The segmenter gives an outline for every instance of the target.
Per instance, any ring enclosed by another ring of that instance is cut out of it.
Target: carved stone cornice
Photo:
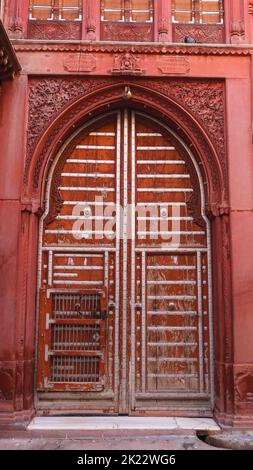
[[[0,81],[12,78],[13,76],[21,70],[21,68],[12,46],[10,42],[6,32],[0,19]]]
[[[103,42],[97,43],[85,43],[77,42],[73,44],[67,42],[63,43],[39,41],[35,43],[21,40],[12,42],[16,52],[63,52],[107,53],[109,54],[114,53],[151,54],[172,55],[176,54],[185,55],[202,55],[225,56],[246,56],[253,53],[253,46],[231,46],[231,45],[219,47],[216,46],[195,44],[193,45],[181,45],[177,44],[173,45],[169,44],[136,44],[136,45],[125,43],[104,44]]]

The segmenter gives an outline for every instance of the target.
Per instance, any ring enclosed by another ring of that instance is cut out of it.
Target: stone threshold
[[[220,431],[220,428],[213,419],[205,418],[159,417],[155,418],[147,417],[90,417],[35,417],[28,426],[27,431],[50,431],[55,430],[59,431],[64,430],[90,431],[117,430],[141,430],[186,431]]]

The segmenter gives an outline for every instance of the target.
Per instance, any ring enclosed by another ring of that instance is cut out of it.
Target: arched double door
[[[199,171],[189,151],[172,130],[144,114],[125,109],[100,117],[76,132],[56,159],[50,174],[46,193],[47,209],[41,220],[39,250],[37,397],[37,408],[63,412],[140,414],[167,415],[207,415],[211,413],[212,375],[212,325],[210,237],[208,221],[203,214],[204,194]]]

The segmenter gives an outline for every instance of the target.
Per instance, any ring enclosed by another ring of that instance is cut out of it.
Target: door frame
[[[193,163],[199,180],[201,196],[201,205],[202,215],[206,223],[207,231],[208,257],[209,301],[209,316],[210,357],[211,406],[213,407],[214,399],[213,348],[213,326],[212,303],[211,244],[210,222],[205,213],[205,196],[204,187],[200,170],[193,154],[183,140],[174,131],[154,117],[146,113],[136,110],[126,108],[123,110],[114,110],[103,114],[97,118],[91,120],[78,129],[67,139],[58,152],[50,169],[45,190],[46,209],[40,220],[39,231],[39,274],[41,267],[42,232],[43,223],[49,211],[49,198],[52,178],[56,167],[59,160],[72,143],[78,136],[95,128],[110,117],[117,115],[117,132],[119,139],[117,139],[116,156],[118,181],[120,173],[120,163],[121,151],[123,156],[124,192],[123,196],[124,204],[123,230],[126,230],[127,218],[126,210],[128,199],[126,179],[128,178],[129,151],[128,142],[129,136],[128,129],[130,121],[131,123],[131,151],[132,157],[131,161],[135,160],[135,115],[142,116],[155,124],[164,130],[168,135],[172,135],[175,140],[184,148]],[[134,411],[135,395],[135,389],[134,385],[135,381],[135,331],[134,310],[131,306],[131,366],[128,373],[126,349],[127,345],[126,329],[127,325],[127,306],[128,302],[127,291],[128,276],[127,272],[128,256],[128,242],[123,247],[123,313],[122,326],[120,329],[119,306],[119,298],[116,298],[117,312],[115,320],[115,391],[118,386],[118,377],[120,358],[124,357],[123,370],[123,393],[121,389],[118,395],[121,395],[119,402],[124,404],[119,410],[119,413],[132,415],[139,414]],[[36,383],[38,362],[38,340],[39,328],[38,324],[39,312],[39,295],[37,295],[36,324],[36,343],[35,382],[34,387],[35,397],[37,397]],[[131,268],[133,271],[135,251],[135,241],[132,236],[131,247]],[[135,280],[133,276],[131,278],[131,301],[132,307],[135,297]],[[116,269],[116,296],[119,296],[119,263]],[[131,177],[132,181],[132,197],[135,186],[135,167],[133,164]],[[117,194],[117,208],[120,206],[120,187],[118,187]],[[119,351],[119,338],[122,337],[123,351],[121,355]],[[120,230],[120,213],[117,209],[117,224],[118,230]],[[116,251],[120,249],[120,241],[118,235],[116,238]],[[121,116],[123,116],[123,131],[120,129],[121,125]],[[121,141],[120,135],[123,135],[124,142]],[[39,293],[39,275],[37,288]],[[134,223],[132,229],[135,230]]]

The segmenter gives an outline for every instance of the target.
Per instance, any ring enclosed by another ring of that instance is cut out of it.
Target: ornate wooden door
[[[128,414],[209,414],[211,409],[212,369],[210,257],[210,239],[208,223],[202,214],[203,190],[198,169],[186,148],[170,130],[144,115],[124,110],[97,120],[78,132],[62,153],[51,172],[48,185],[46,213],[41,223],[39,261],[38,389],[38,409],[87,412],[106,412]]]

